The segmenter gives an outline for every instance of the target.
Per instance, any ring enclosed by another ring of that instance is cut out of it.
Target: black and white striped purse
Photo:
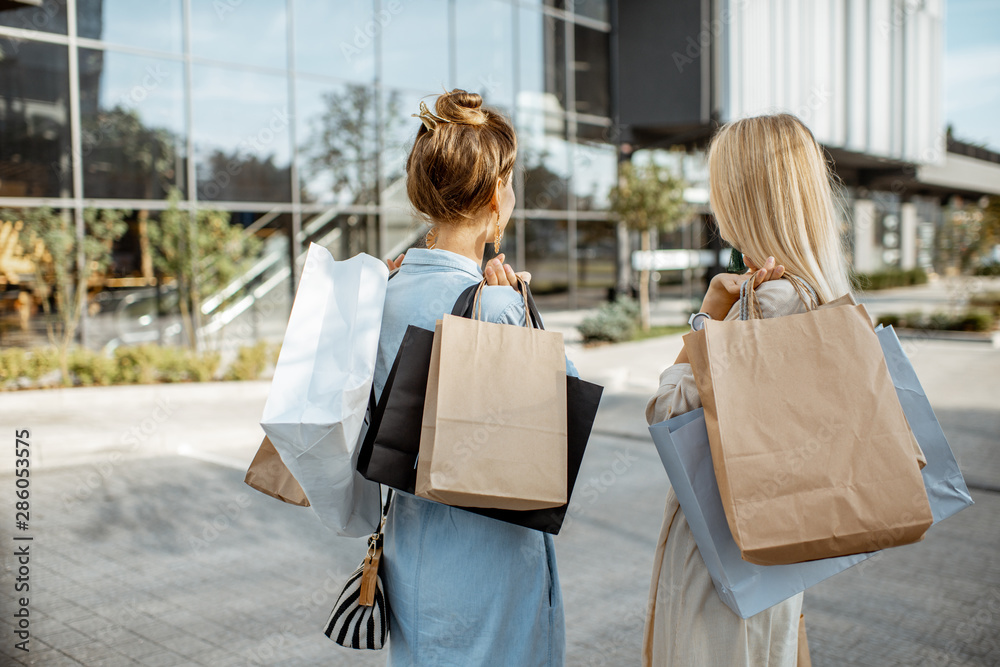
[[[370,536],[367,555],[362,563],[350,576],[325,625],[324,634],[333,641],[346,648],[377,650],[384,648],[388,633],[388,604],[381,579],[378,574],[383,545],[384,527],[392,495],[391,488],[388,492],[377,532]]]

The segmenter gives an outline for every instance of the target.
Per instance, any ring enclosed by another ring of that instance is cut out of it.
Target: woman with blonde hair
[[[743,281],[754,280],[763,318],[800,313],[851,292],[848,269],[830,171],[824,153],[804,124],[792,115],[780,114],[737,120],[722,127],[714,137],[709,153],[710,203],[722,238],[742,253],[749,270],[745,275],[722,274],[713,278],[698,315],[692,317],[692,327],[699,327],[702,319],[739,319],[738,295]],[[672,488],[667,497],[663,523],[657,545],[643,644],[643,665],[735,667],[792,666],[797,662],[801,593],[744,621],[726,606],[718,595]],[[686,351],[682,349],[674,364],[661,373],[660,386],[646,407],[647,422],[654,424],[702,406]]]
[[[382,574],[389,614],[389,666],[473,667],[479,665],[555,666],[564,664],[565,634],[562,601],[552,536],[401,492],[395,492],[385,524]],[[434,225],[428,248],[412,249],[389,265],[399,269],[388,283],[374,379],[376,396],[381,394],[408,325],[434,330],[436,320],[450,312],[463,290],[485,279],[480,320],[523,327],[526,315],[523,297],[510,287],[518,281],[511,268],[495,258],[481,268],[487,243],[498,252],[515,203],[512,178],[518,144],[512,127],[500,113],[482,107],[481,96],[455,89],[438,97],[431,108],[420,104],[418,133],[406,164],[408,198],[416,210]],[[467,377],[468,391],[489,393],[493,377]],[[575,369],[567,362],[567,373],[575,375]]]

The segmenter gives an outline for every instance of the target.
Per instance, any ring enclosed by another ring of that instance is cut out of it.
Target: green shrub
[[[919,268],[904,271],[897,269],[867,274],[859,273],[854,275],[854,282],[858,290],[869,291],[923,284],[928,283],[928,277],[925,271]]]
[[[993,313],[995,317],[1000,318],[1000,292],[983,292],[972,295],[969,300],[969,307],[987,309]]]
[[[53,347],[46,347],[44,348],[34,348],[28,357],[28,361],[24,376],[32,382],[36,382],[46,375],[59,368],[59,350]]]
[[[159,381],[169,383],[187,381],[190,375],[188,359],[189,351],[185,348],[164,346],[160,348],[157,355],[156,364]]]
[[[188,360],[188,366],[189,376],[192,381],[201,382],[211,381],[215,376],[218,371],[221,361],[221,355],[217,352],[206,351],[199,354],[191,354]]]
[[[225,375],[225,379],[237,381],[258,379],[272,361],[274,354],[272,347],[265,341],[261,341],[255,344],[240,347],[236,358],[229,367]]]
[[[986,332],[993,329],[997,319],[990,311],[982,309],[971,309],[963,313],[956,315],[940,312],[927,315],[917,312],[908,313],[903,315],[887,314],[878,317],[878,323],[884,326],[892,326],[896,328],[916,329],[920,330]]]
[[[78,347],[69,352],[68,364],[70,373],[77,383],[83,386],[89,386],[93,385],[106,386],[111,384],[115,381],[117,374],[114,361],[101,353]]]
[[[1000,264],[989,264],[987,265],[981,265],[975,269],[974,274],[978,276],[1000,276]]]
[[[127,384],[149,384],[157,381],[157,366],[160,354],[160,347],[153,344],[145,344],[140,346],[116,348],[114,352],[114,360],[117,367],[117,375],[116,382]]]
[[[605,303],[596,314],[587,318],[577,327],[585,342],[622,342],[632,338],[639,323],[639,306],[635,300],[625,296],[621,296],[613,302]]]
[[[0,350],[0,385],[14,381],[26,375],[29,362],[27,353],[24,349],[14,347]]]

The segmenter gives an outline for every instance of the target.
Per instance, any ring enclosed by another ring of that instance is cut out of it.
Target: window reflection
[[[519,161],[523,167],[524,181],[524,200],[520,203],[524,209],[566,209],[568,204],[571,146],[566,139],[566,120],[559,115],[534,113],[519,116],[517,126],[519,145]]]
[[[66,0],[44,0],[37,6],[28,6],[18,9],[10,9],[0,12],[0,25],[13,27],[28,30],[35,30],[66,35],[67,31],[67,15]],[[78,0],[79,4],[91,6],[97,4],[100,0]],[[5,48],[10,46],[10,41],[5,39],[3,43]]]
[[[101,50],[80,49],[80,89],[84,196],[92,197],[156,199],[164,197],[171,187],[181,187],[184,181],[184,136],[183,67],[181,63]]]
[[[28,196],[65,197],[72,196],[72,174],[70,152],[68,60],[66,46],[4,38],[0,43],[0,122],[0,195],[22,197]]]
[[[576,25],[574,27],[575,41],[574,45],[575,59],[574,65],[576,97],[575,108],[577,112],[602,116],[610,116],[610,88],[608,67],[609,61],[609,37],[607,33]]]
[[[195,56],[230,62],[276,68],[285,68],[287,64],[286,0],[244,0],[238,3],[215,0],[191,0],[191,50]]]
[[[496,0],[488,0],[484,2],[462,2],[455,4],[456,26],[455,40],[457,73],[457,86],[482,96],[486,105],[496,106],[509,113],[513,106],[514,99],[513,44],[512,9],[510,4]]]
[[[395,18],[395,3],[390,10],[387,2],[379,16],[373,14],[372,0],[294,0],[295,19],[294,23],[296,70],[370,84],[374,80],[375,64],[375,42],[386,21]]]
[[[583,307],[595,306],[608,299],[610,290],[616,285],[616,253],[617,247],[614,223],[607,221],[578,221],[577,226],[577,289],[578,306]]]
[[[246,201],[288,201],[290,197],[290,120],[287,104],[287,83],[285,77],[275,76],[196,64],[192,84],[194,120],[192,131],[197,162],[198,198],[202,200]]]
[[[321,84],[306,80],[299,80],[296,87],[297,105],[297,139],[300,146],[298,169],[302,202],[334,203],[341,205],[375,204],[378,153],[376,148],[375,123],[375,92],[372,87],[356,84],[339,85]]]
[[[574,11],[577,15],[606,22],[610,21],[610,17],[608,4],[608,0],[573,0],[572,4]]]
[[[143,0],[139,2],[132,0],[77,0],[77,28],[79,36],[149,49],[179,53],[182,49],[182,0]]]
[[[560,112],[565,109],[566,69],[565,26],[563,21],[523,7],[519,12],[519,55],[520,89],[517,102],[519,111],[537,111]]]
[[[449,55],[447,30],[448,22],[448,5],[446,0],[398,0],[399,15],[393,15],[384,23],[382,43],[382,80],[385,86],[430,92],[439,92],[443,86],[449,89]],[[385,8],[392,3],[384,3]]]
[[[617,154],[614,147],[606,144],[578,143],[574,147],[572,170],[573,191],[576,197],[576,209],[581,210],[606,210],[608,206],[608,195],[611,188],[615,185],[617,177]]]
[[[532,274],[531,289],[541,307],[568,307],[567,293],[569,288],[568,273],[568,223],[564,220],[528,219],[525,222],[525,256],[526,264],[524,268]]]

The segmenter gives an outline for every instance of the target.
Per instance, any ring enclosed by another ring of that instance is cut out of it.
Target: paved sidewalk
[[[0,594],[0,658],[38,665],[382,665],[386,654],[340,650],[318,632],[343,581],[360,560],[363,542],[336,537],[322,529],[309,510],[283,505],[242,485],[243,473],[262,436],[257,424],[269,384],[265,382],[54,390],[0,394],[0,433],[26,427],[32,430],[31,653],[26,656],[13,648],[14,571],[10,536],[14,502],[11,452],[0,459],[0,512],[4,542]],[[906,347],[970,484],[976,505],[932,530],[922,543],[888,552],[864,568],[855,568],[807,592],[806,613],[814,665],[1000,665],[1000,352],[985,344],[913,341]],[[667,479],[646,433],[642,412],[660,371],[675,358],[681,340],[676,336],[622,345],[570,350],[582,375],[608,385],[566,528],[556,541],[567,614],[568,665],[635,665],[638,659],[653,550],[662,514]]]

